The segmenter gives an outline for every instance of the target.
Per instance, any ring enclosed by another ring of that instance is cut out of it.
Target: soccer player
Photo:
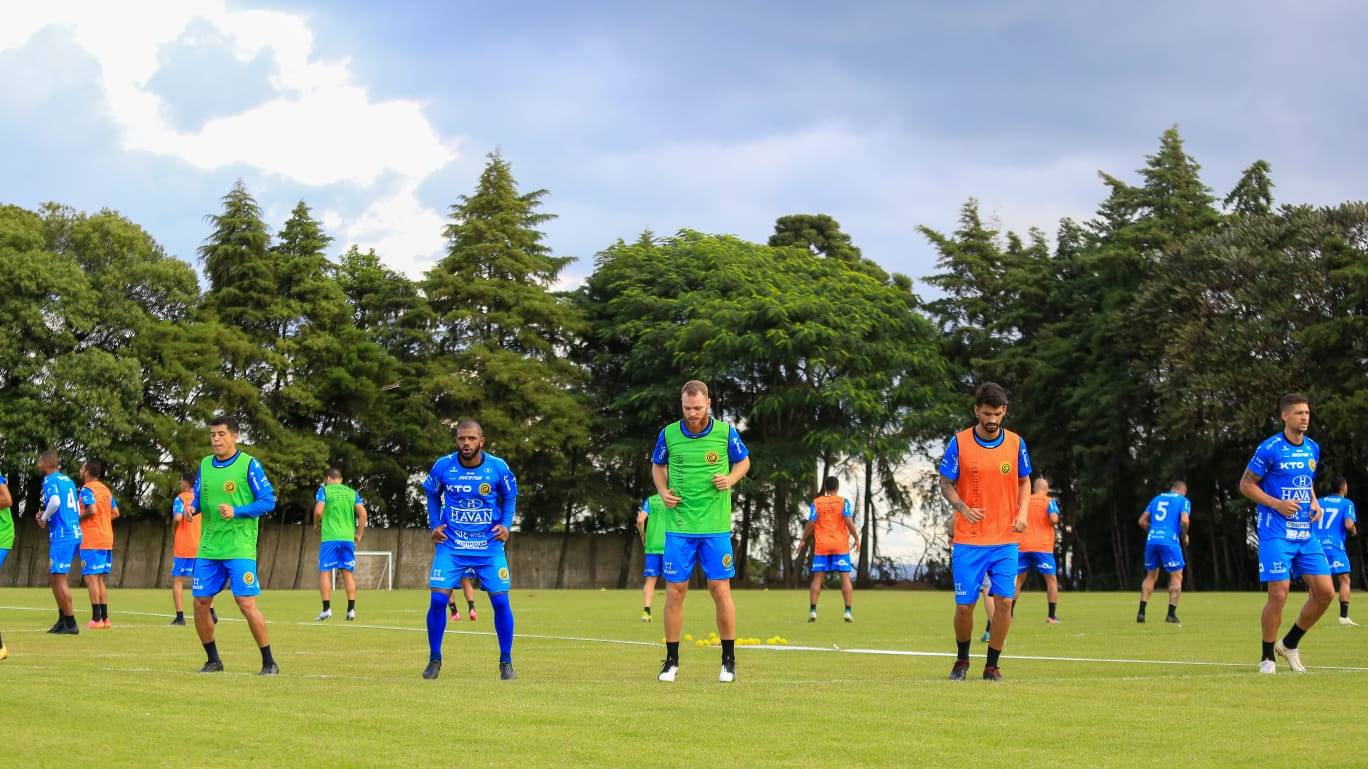
[[[11,511],[13,500],[8,485],[7,478],[0,471],[0,568],[3,568],[4,563],[14,543],[14,526]],[[3,642],[4,638],[0,637],[0,660],[7,658],[9,653]]]
[[[659,495],[653,495],[643,501],[637,520],[637,528],[642,539],[644,548],[643,589],[643,611],[640,621],[648,623],[652,621],[651,611],[656,584],[662,572],[667,510],[664,502]]]
[[[853,550],[858,551],[860,547],[859,533],[853,522],[853,513],[850,501],[838,495],[839,481],[836,477],[827,477],[823,484],[823,493],[810,503],[808,520],[796,548],[795,558],[800,555],[808,538],[814,536],[814,551],[811,571],[809,623],[817,620],[816,608],[825,576],[829,573],[839,573],[845,608],[844,622],[853,622],[852,609],[853,586],[851,580],[851,538],[854,538]]]
[[[462,593],[466,602],[469,621],[476,621],[478,617],[474,599],[475,595],[474,586],[474,579],[470,577],[462,577],[461,582]],[[450,612],[451,620],[458,621],[462,620],[461,611],[457,602],[455,591],[452,591],[451,599],[448,607]]]
[[[88,460],[81,466],[80,475],[82,486],[79,493],[82,535],[80,547],[82,573],[91,599],[92,617],[87,629],[110,629],[112,625],[109,619],[106,576],[111,572],[114,540],[113,521],[120,516],[117,502],[109,488],[102,481],[105,466],[99,460]]]
[[[1332,577],[1337,580],[1340,603],[1339,624],[1345,626],[1358,626],[1349,617],[1349,605],[1351,594],[1351,576],[1350,561],[1345,548],[1345,537],[1356,535],[1356,509],[1354,503],[1346,498],[1348,491],[1347,480],[1340,475],[1331,480],[1332,494],[1319,499],[1324,513],[1316,523],[1321,545],[1329,563]]]
[[[435,550],[430,575],[431,599],[427,619],[430,659],[421,677],[436,680],[442,666],[442,645],[451,593],[464,576],[477,576],[491,603],[500,656],[499,669],[501,680],[517,679],[511,657],[515,623],[508,596],[511,583],[505,549],[516,510],[517,480],[505,461],[484,451],[485,437],[479,423],[466,419],[457,426],[457,452],[438,458],[422,485],[427,499],[428,519]]]
[[[1049,481],[1042,477],[1035,480],[1029,502],[1026,532],[1019,536],[1018,573],[1016,580],[1016,592],[1020,593],[1032,569],[1041,575],[1046,585],[1048,605],[1047,624],[1059,624],[1056,612],[1059,592],[1058,587],[1056,559],[1054,555],[1055,531],[1060,512],[1055,500],[1049,496]]]
[[[1003,680],[998,661],[1011,625],[1018,557],[1017,535],[1027,530],[1031,467],[1027,445],[1021,437],[1001,426],[1009,405],[1005,390],[997,383],[984,383],[977,388],[974,400],[975,425],[953,436],[938,467],[941,493],[956,513],[951,561],[956,603],[954,626],[958,655],[949,679],[965,681],[969,668],[969,653],[978,588],[985,575],[990,575],[995,605],[983,679],[993,681]]]
[[[37,468],[43,477],[41,492],[43,507],[37,519],[38,526],[48,528],[50,540],[49,583],[59,611],[59,621],[47,632],[55,634],[78,634],[67,576],[82,536],[76,486],[65,474],[59,472],[60,460],[56,452],[49,450],[38,456]]]
[[[1185,561],[1182,546],[1187,544],[1191,510],[1191,505],[1186,496],[1187,488],[1185,481],[1175,480],[1168,491],[1153,498],[1138,520],[1140,527],[1148,532],[1144,555],[1146,574],[1142,584],[1137,623],[1145,623],[1147,603],[1154,589],[1161,566],[1169,575],[1168,593],[1169,597],[1166,623],[1181,625],[1176,610],[1181,592]]]
[[[678,647],[682,632],[684,602],[695,565],[701,563],[715,607],[717,626],[721,639],[722,659],[719,682],[735,682],[735,610],[729,581],[735,574],[731,534],[731,488],[745,476],[750,467],[749,452],[734,427],[711,418],[709,392],[704,382],[692,380],[683,385],[681,396],[683,418],[660,431],[652,456],[652,475],[655,488],[668,510],[662,570],[667,584],[665,618],[666,656],[657,679],[664,682],[675,682],[679,667]]]
[[[1285,658],[1293,672],[1307,672],[1299,654],[1299,642],[1322,616],[1334,597],[1328,562],[1318,540],[1312,536],[1312,524],[1318,521],[1323,512],[1314,492],[1314,477],[1320,457],[1319,445],[1307,435],[1311,414],[1308,398],[1301,393],[1291,393],[1280,400],[1280,415],[1285,428],[1260,444],[1243,473],[1239,487],[1241,494],[1256,503],[1260,577],[1267,587],[1267,600],[1262,613],[1262,654],[1259,673],[1276,674],[1275,654]],[[1301,576],[1308,588],[1308,597],[1292,627],[1281,641],[1276,640],[1292,577]]]
[[[172,575],[172,595],[176,615],[170,624],[176,626],[186,626],[183,608],[183,585],[187,578],[194,579],[195,561],[201,537],[201,521],[195,510],[195,474],[182,474],[179,493],[174,500],[172,514],[174,535]]]
[[[274,510],[276,503],[275,492],[260,462],[237,448],[240,431],[238,420],[230,416],[218,416],[211,421],[209,428],[212,453],[201,461],[194,488],[193,510],[202,512],[202,529],[193,578],[194,616],[197,633],[208,657],[200,673],[222,672],[224,668],[216,647],[215,623],[211,614],[214,597],[228,585],[261,653],[262,663],[260,675],[276,675],[280,671],[271,651],[266,620],[257,606],[256,597],[261,591],[257,574],[257,543],[260,518]]]
[[[355,549],[361,542],[367,522],[367,511],[359,492],[344,484],[340,468],[331,468],[326,471],[323,484],[317,491],[314,512],[315,528],[321,532],[319,557],[320,589],[323,609],[315,621],[324,621],[331,618],[331,580],[334,568],[342,571],[348,604],[345,620],[355,620],[356,587],[354,578],[355,560]]]

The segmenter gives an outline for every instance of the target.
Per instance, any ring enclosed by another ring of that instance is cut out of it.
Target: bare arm
[[[85,519],[96,516],[97,512],[95,505],[92,504],[83,506],[80,511],[79,516],[80,519]]]
[[[646,526],[648,515],[646,511],[639,511],[636,520],[636,528],[641,538],[644,542],[646,534]]]
[[[1292,518],[1300,508],[1300,503],[1295,500],[1278,500],[1262,490],[1259,485],[1261,478],[1246,468],[1240,480],[1239,490],[1242,495],[1256,503],[1276,510],[1285,517]]]
[[[1184,545],[1188,544],[1189,539],[1188,537],[1188,533],[1190,525],[1190,516],[1185,514],[1181,516],[1181,540]]]
[[[809,519],[805,525],[802,534],[795,547],[795,557],[801,554],[805,546],[807,540],[812,534],[815,528],[815,521]]]
[[[1320,504],[1313,485],[1311,489],[1311,498],[1310,507],[1311,511],[1310,522],[1317,522],[1323,514],[1323,509]]]
[[[355,536],[355,540],[358,544],[363,536],[367,526],[368,514],[366,507],[359,503],[355,505],[355,511],[357,522],[357,527]]]
[[[971,523],[977,523],[982,521],[984,516],[982,511],[968,506],[958,495],[955,482],[942,475],[939,478],[940,491],[953,510]]]
[[[652,477],[656,492],[662,499],[668,508],[674,508],[680,503],[680,498],[671,491],[669,487],[668,467],[664,465],[652,464]]]
[[[316,502],[313,513],[313,525],[316,530],[320,528],[325,505],[321,502]]]
[[[1144,531],[1148,531],[1150,527],[1150,513],[1147,508],[1141,515],[1138,520],[1138,524]]]
[[[1028,477],[1022,477],[1019,481],[1019,509],[1018,514],[1013,524],[1014,530],[1018,532],[1023,532],[1027,529],[1028,523],[1028,515],[1030,502],[1031,484],[1031,479]]]
[[[731,488],[743,478],[748,472],[751,466],[750,457],[746,457],[732,467],[731,472],[726,475],[718,475],[713,477],[713,486],[719,490],[725,490]]]
[[[852,518],[845,518],[845,523],[848,531],[854,540],[854,550],[858,551],[861,546],[860,537],[858,528],[856,527]]]

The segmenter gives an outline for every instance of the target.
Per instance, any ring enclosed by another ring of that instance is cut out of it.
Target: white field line
[[[1142,665],[1248,668],[1255,667],[1253,663],[1192,660],[1167,660],[1120,658],[1103,658],[1027,655],[1010,655],[1003,653],[1002,659],[1054,662]],[[804,646],[756,645],[736,648],[783,652],[803,652],[937,658],[954,658],[956,653],[948,652]],[[514,638],[653,647],[659,647],[660,643],[618,639],[517,633]],[[350,628],[399,632],[426,633],[426,628],[371,624],[351,623],[337,623]],[[1308,668],[1339,671],[1368,672],[1368,667],[1307,665]],[[495,636],[494,632],[447,629],[446,635]],[[51,612],[51,607],[25,607],[0,605],[0,610]],[[174,614],[150,612],[120,611],[123,615],[171,618]],[[317,622],[289,622],[273,621],[268,624],[290,624],[302,627],[327,628],[328,624]],[[220,622],[245,622],[245,620],[220,616]],[[5,632],[25,632],[6,630]]]

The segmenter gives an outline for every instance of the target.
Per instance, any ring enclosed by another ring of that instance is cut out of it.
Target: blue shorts
[[[231,580],[231,591],[234,597],[252,597],[260,594],[261,590],[256,569],[257,563],[255,559],[240,558],[232,559],[215,559],[197,558],[195,562],[192,591],[195,597],[211,597],[217,595]]]
[[[325,572],[337,569],[349,571],[354,571],[356,563],[355,558],[355,543],[351,540],[321,542],[319,554],[319,572]]]
[[[10,548],[0,548],[0,567],[2,567],[10,551]]]
[[[1034,568],[1040,575],[1055,575],[1057,571],[1057,566],[1054,554],[1049,552],[1019,552],[1017,570],[1018,574],[1025,574]]]
[[[79,545],[79,540],[71,539],[71,540],[50,541],[50,551],[49,570],[50,574],[67,574],[70,570],[77,549]]]
[[[1341,547],[1331,546],[1323,546],[1322,550],[1329,564],[1330,574],[1335,575],[1351,573],[1350,559],[1345,549]],[[0,561],[4,560],[0,557]]]
[[[1261,582],[1285,581],[1302,576],[1330,575],[1329,562],[1318,541],[1311,539],[1296,541],[1291,541],[1279,538],[1260,539],[1258,546],[1260,565],[1259,574]]]
[[[1014,598],[1018,559],[1018,545],[1014,543],[998,545],[978,545],[956,544],[952,547],[951,565],[956,604],[972,605],[977,602],[981,585],[986,575],[991,581],[989,595],[996,597]]]
[[[171,577],[194,577],[196,559],[192,557],[188,558],[174,557],[171,572]]]
[[[812,573],[827,572],[835,572],[848,573],[852,571],[849,553],[833,554],[824,555],[814,554],[811,569]]]
[[[100,575],[109,574],[112,570],[112,550],[106,549],[81,549],[80,553],[82,564],[82,575]]]
[[[465,578],[478,578],[482,589],[488,593],[504,593],[510,591],[511,583],[507,560],[503,552],[492,553],[473,557],[448,547],[438,547],[435,552],[429,579],[429,588],[453,590],[460,586],[461,580]]]
[[[735,576],[734,558],[730,534],[684,534],[667,532],[665,537],[664,576],[668,583],[688,582],[696,563],[701,563],[706,579],[711,580],[728,580]]]
[[[1144,558],[1146,571],[1156,571],[1162,566],[1167,573],[1181,572],[1185,566],[1185,560],[1181,548],[1177,542],[1157,540],[1146,541]]]
[[[644,560],[643,577],[657,577],[661,576],[663,569],[663,553],[645,553]]]

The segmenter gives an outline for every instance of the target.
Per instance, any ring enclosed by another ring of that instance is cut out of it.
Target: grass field
[[[680,682],[657,683],[662,625],[639,623],[638,591],[515,591],[517,682],[499,682],[489,611],[481,596],[479,622],[450,623],[442,678],[425,682],[424,592],[362,593],[357,623],[314,623],[316,593],[268,592],[261,599],[282,673],[277,679],[258,678],[259,656],[230,599],[220,598],[219,646],[228,672],[210,677],[195,674],[204,657],[192,628],[168,627],[170,593],[144,590],[110,591],[114,630],[86,632],[84,595],[78,593],[79,637],[47,636],[56,611],[44,589],[0,590],[0,630],[13,656],[0,664],[0,715],[8,726],[0,760],[3,767],[151,767],[596,766],[633,767],[994,766],[1319,767],[1368,766],[1361,752],[1368,695],[1368,630],[1323,623],[1301,644],[1311,674],[1257,676],[1259,594],[1190,594],[1182,600],[1183,627],[1164,625],[1162,592],[1146,626],[1134,623],[1134,594],[1065,594],[1059,611],[1065,625],[1045,626],[1043,596],[1027,593],[1007,646],[1002,684],[945,681],[953,654],[948,593],[857,592],[855,625],[840,622],[839,593],[826,592],[819,623],[806,623],[806,592],[738,591],[740,636],[784,636],[791,646],[822,650],[738,649],[738,683],[717,684],[719,650],[683,644]],[[710,600],[701,590],[690,596],[685,630],[699,637],[712,630]],[[838,653],[832,647],[927,652],[945,657]],[[984,646],[975,640],[974,677],[979,674]],[[1017,659],[1014,655],[1097,660]]]

